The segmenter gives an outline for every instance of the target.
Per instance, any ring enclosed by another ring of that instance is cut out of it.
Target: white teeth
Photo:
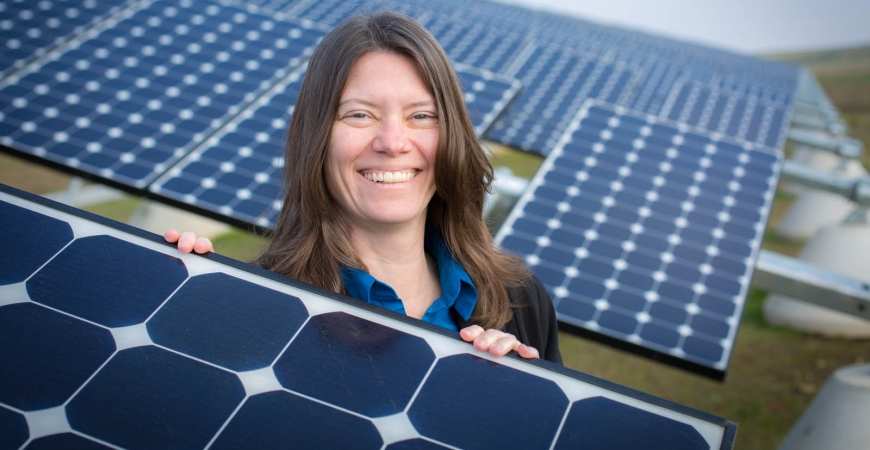
[[[408,181],[416,176],[416,172],[411,171],[407,172],[399,171],[394,172],[382,172],[372,173],[374,172],[365,173],[364,176],[371,181],[386,183],[396,183]]]

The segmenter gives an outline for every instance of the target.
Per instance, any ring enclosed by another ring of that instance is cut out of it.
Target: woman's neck
[[[403,302],[407,315],[420,319],[431,305],[441,294],[437,265],[432,257],[427,255],[424,250],[425,234],[425,225],[422,223],[414,226],[386,227],[377,230],[353,228],[351,232],[351,242],[357,254],[373,277],[391,286]]]

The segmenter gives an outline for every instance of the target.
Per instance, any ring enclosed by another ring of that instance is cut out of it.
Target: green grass
[[[233,229],[233,230],[215,238],[213,242],[216,253],[222,254],[241,261],[250,262],[259,256],[269,243],[268,239],[262,237],[239,229]]]
[[[486,142],[485,146],[491,151],[492,155],[491,160],[494,167],[500,167],[505,166],[511,169],[514,175],[527,179],[531,179],[535,174],[544,160],[541,156],[514,149],[490,142]]]
[[[560,343],[566,366],[644,392],[738,422],[739,426],[735,449],[775,449],[834,369],[842,366],[867,361],[870,356],[870,342],[854,342],[809,336],[792,330],[770,327],[763,321],[762,306],[766,293],[754,290],[749,295],[726,379],[721,383],[699,377],[678,369],[562,333]]]
[[[828,76],[823,79],[826,84],[839,84],[843,85],[856,84],[865,84],[870,83],[870,74],[845,74],[841,75]]]
[[[128,196],[124,196],[124,198],[109,202],[93,205],[86,206],[81,209],[124,223],[128,223],[138,207],[140,202],[138,198]]]

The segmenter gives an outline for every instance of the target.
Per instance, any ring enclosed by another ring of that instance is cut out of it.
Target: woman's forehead
[[[433,93],[417,62],[405,55],[396,52],[383,51],[365,53],[352,66],[342,91],[341,102],[344,103],[352,98],[364,102],[373,97],[384,95],[406,95],[409,103],[435,103]]]

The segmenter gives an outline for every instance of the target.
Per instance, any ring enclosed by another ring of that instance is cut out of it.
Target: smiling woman
[[[328,34],[311,57],[291,121],[285,151],[285,198],[270,245],[256,263],[264,268],[456,331],[477,348],[498,356],[515,351],[521,356],[560,362],[555,315],[548,293],[518,258],[498,251],[481,214],[494,172],[474,133],[458,80],[443,50],[429,32],[406,16],[389,11],[352,17]],[[182,251],[211,252],[211,243],[190,233],[180,234],[170,229],[165,237]]]
[[[408,226],[420,230],[424,229],[426,208],[436,190],[434,173],[439,131],[437,109],[433,96],[423,81],[416,66],[410,58],[391,52],[372,52],[361,57],[353,67],[343,92],[331,133],[325,171],[327,186],[334,199],[356,229],[366,228],[368,233],[383,231],[383,226]]]

